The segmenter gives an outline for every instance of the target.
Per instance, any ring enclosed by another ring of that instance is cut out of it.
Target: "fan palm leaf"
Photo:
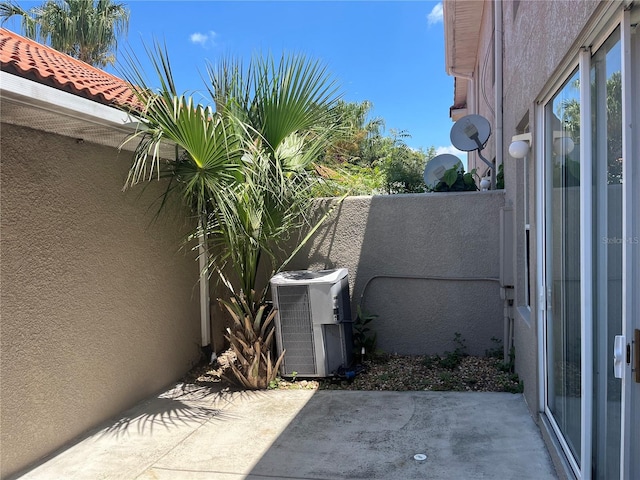
[[[178,182],[185,202],[199,215],[205,216],[216,207],[225,212],[233,208],[227,194],[230,189],[234,189],[242,178],[241,157],[241,144],[229,119],[216,112],[210,107],[196,103],[192,96],[177,93],[166,47],[156,43],[153,49],[147,48],[147,53],[156,72],[160,87],[156,89],[150,87],[135,56],[129,55],[125,75],[137,99],[144,106],[141,115],[144,121],[143,127],[128,138],[125,142],[138,141],[134,155],[134,161],[129,173],[125,187],[132,186],[156,172],[159,177],[167,176]],[[162,158],[162,146],[167,143],[175,144],[180,155],[172,159]]]
[[[335,86],[319,63],[308,61],[305,57],[285,56],[277,63],[272,59],[254,59],[246,70],[239,61],[226,59],[216,68],[209,66],[211,106],[195,102],[192,96],[177,91],[166,49],[156,43],[148,52],[160,87],[152,89],[134,55],[129,57],[129,68],[125,75],[142,107],[143,126],[127,140],[138,141],[126,188],[155,176],[170,178],[165,195],[180,192],[185,201],[201,221],[203,229],[195,232],[191,238],[207,238],[210,255],[209,271],[214,272],[229,290],[231,301],[219,301],[232,320],[226,336],[238,360],[231,368],[237,381],[247,388],[265,388],[274,379],[283,357],[273,361],[274,319],[276,312],[265,304],[266,288],[255,293],[260,263],[267,261],[271,270],[278,270],[279,249],[292,233],[309,223],[312,178],[308,170],[331,141],[331,107],[337,100]],[[167,159],[166,144],[175,145],[179,154]]]
[[[118,38],[128,33],[129,11],[123,3],[115,3],[110,0],[49,0],[26,11],[13,1],[0,1],[0,17],[4,22],[13,16],[20,16],[23,35],[41,42],[50,44],[53,48],[92,65],[103,67],[114,64]]]

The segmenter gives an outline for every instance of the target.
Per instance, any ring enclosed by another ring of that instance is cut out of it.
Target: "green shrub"
[[[473,177],[477,176],[475,168],[469,172],[465,173],[463,166],[455,166],[445,171],[441,181],[431,188],[430,191],[437,192],[471,191],[477,191],[478,188]]]
[[[353,344],[354,354],[357,356],[362,356],[362,360],[367,356],[374,358],[376,354],[377,342],[377,332],[372,332],[368,325],[374,320],[379,317],[362,310],[360,304],[357,307],[357,316],[355,321],[353,324]]]

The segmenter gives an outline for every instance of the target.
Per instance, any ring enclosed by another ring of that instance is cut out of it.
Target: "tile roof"
[[[0,68],[4,71],[42,84],[47,85],[102,104],[135,107],[139,105],[133,93],[125,81],[104,71],[55,50],[49,47],[0,27]]]

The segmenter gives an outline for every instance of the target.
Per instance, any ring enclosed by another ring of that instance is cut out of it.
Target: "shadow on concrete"
[[[189,383],[180,383],[166,391],[153,396],[122,413],[118,418],[108,421],[33,465],[28,469],[11,478],[47,480],[55,478],[76,479],[100,478],[117,480],[127,478],[138,478],[142,472],[158,461],[164,458],[198,432],[214,430],[216,442],[236,424],[246,421],[244,413],[233,413],[239,406],[264,402],[268,392],[235,390],[221,385],[205,386]],[[202,442],[193,450],[196,457],[215,448],[215,442]]]
[[[134,479],[172,480],[179,479],[207,480],[286,479],[322,480],[443,479],[513,479],[550,480],[556,477],[540,434],[528,412],[522,396],[504,393],[458,392],[410,392],[285,390],[279,391],[208,394],[199,390],[185,394],[175,388],[164,395],[153,397],[128,412],[108,430],[98,432],[24,475],[24,480],[75,479],[79,480],[99,478],[107,480]],[[418,454],[426,456],[423,460],[414,458]]]
[[[174,428],[181,425],[186,426],[195,422],[200,423],[213,419],[224,420],[226,415],[219,409],[196,405],[190,405],[179,400],[166,398],[158,398],[148,404],[147,408],[141,407],[125,415],[109,426],[103,429],[98,436],[113,435],[118,436],[127,434],[133,429],[139,434],[153,434],[156,427],[161,426],[166,429]]]
[[[161,427],[167,430],[199,424],[212,420],[221,421],[229,420],[233,418],[225,409],[237,402],[254,399],[263,396],[265,392],[236,389],[216,383],[211,386],[204,386],[196,384],[179,384],[175,387],[159,395],[137,405],[123,413],[118,420],[101,429],[95,437],[127,435],[135,431],[139,435],[148,434],[153,436],[154,428]]]
[[[384,392],[318,391],[304,406],[253,467],[245,479],[270,478],[315,480],[358,479],[464,479],[481,478],[556,479],[556,475],[538,429],[529,414],[522,396],[504,393],[458,392]],[[415,460],[417,454],[426,455],[426,460]]]

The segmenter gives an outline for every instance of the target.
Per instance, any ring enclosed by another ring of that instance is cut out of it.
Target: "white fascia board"
[[[451,108],[450,111],[450,117],[454,122],[457,121],[464,116],[468,115],[468,110],[465,106],[465,108]]]
[[[106,126],[118,127],[133,131],[140,125],[139,120],[131,114],[64,91],[23,78],[19,76],[0,71],[0,98],[5,97],[32,106],[45,109],[50,111],[59,112],[94,123]]]
[[[450,70],[454,62],[454,15],[455,7],[451,2],[451,0],[445,0],[442,5],[443,9],[444,44],[445,50],[445,72],[450,75]]]

